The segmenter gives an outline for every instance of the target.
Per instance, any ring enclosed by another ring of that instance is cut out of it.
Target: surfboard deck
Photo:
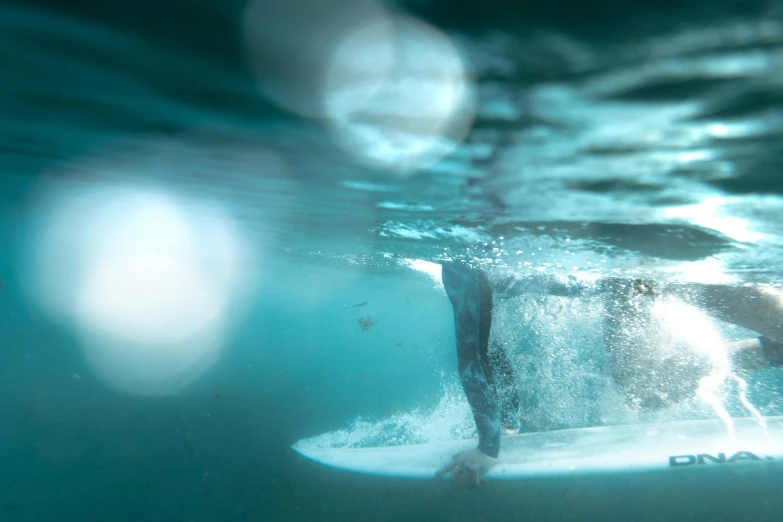
[[[501,452],[496,464],[483,478],[488,479],[517,479],[548,476],[571,476],[592,474],[641,473],[655,471],[680,472],[684,470],[737,468],[743,466],[783,465],[783,416],[776,417],[732,419],[733,431],[721,420],[685,421],[654,424],[595,427],[513,435],[501,438]],[[304,439],[291,447],[304,457],[323,465],[359,473],[391,477],[432,478],[436,470],[450,461],[456,452],[476,446],[476,440],[441,441],[415,445],[362,448],[315,448]]]

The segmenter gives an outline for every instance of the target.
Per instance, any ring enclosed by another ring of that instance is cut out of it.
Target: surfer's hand
[[[480,485],[479,478],[484,474],[495,464],[497,459],[492,458],[486,455],[477,448],[473,448],[461,452],[454,455],[451,461],[436,471],[435,475],[436,479],[451,472],[451,481],[453,486],[458,489],[475,489]]]

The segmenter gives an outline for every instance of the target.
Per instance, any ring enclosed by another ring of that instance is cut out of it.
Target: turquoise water
[[[611,276],[685,283],[780,283],[783,266],[781,172],[783,9],[777,2],[642,5],[549,3],[545,6],[413,0],[394,6],[302,2],[300,12],[280,2],[166,2],[161,3],[11,2],[0,6],[0,358],[0,520],[479,520],[518,518],[534,520],[778,520],[780,468],[710,476],[648,476],[488,483],[478,492],[456,492],[446,483],[369,478],[318,467],[295,454],[289,446],[306,437],[337,447],[401,444],[470,437],[474,428],[456,373],[452,311],[437,274],[437,260],[470,259],[494,274],[544,274],[590,280]],[[695,399],[650,414],[626,406],[608,372],[601,327],[602,312],[594,300],[522,296],[498,306],[493,333],[512,347],[526,431],[718,416],[715,405]],[[783,373],[769,368],[742,373],[751,405],[764,415],[783,415]],[[732,416],[751,416],[734,383],[720,387],[720,405]],[[742,339],[752,333],[725,324],[716,330],[726,340]]]

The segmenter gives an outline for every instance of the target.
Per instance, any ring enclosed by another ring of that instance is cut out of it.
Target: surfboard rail
[[[773,417],[732,419],[732,428],[720,419],[570,429],[508,436],[501,439],[501,453],[495,466],[484,477],[488,479],[514,479],[553,476],[572,476],[594,474],[639,473],[661,471],[680,472],[684,470],[734,468],[744,466],[783,465],[783,416]],[[359,473],[390,477],[429,478],[457,452],[475,446],[476,440],[456,440],[429,442],[424,444],[363,448],[318,448],[303,439],[291,447],[305,458],[326,466]]]

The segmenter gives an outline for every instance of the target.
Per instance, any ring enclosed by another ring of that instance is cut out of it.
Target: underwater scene
[[[0,10],[0,521],[198,522],[203,521],[547,521],[780,520],[783,477],[783,2],[775,0],[597,1],[359,0],[4,0]]]

